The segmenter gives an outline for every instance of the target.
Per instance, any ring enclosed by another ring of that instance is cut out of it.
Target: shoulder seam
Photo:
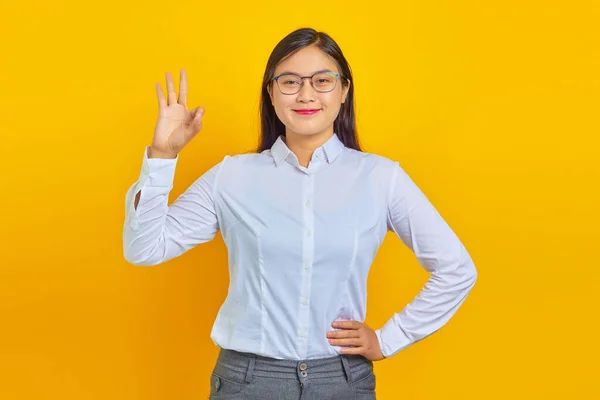
[[[398,161],[392,161],[393,170],[392,172],[392,176],[391,176],[389,189],[387,194],[386,205],[386,216],[387,222],[389,225],[391,221],[390,218],[390,204],[392,197],[393,191],[395,188],[397,177],[399,170],[400,166]]]
[[[231,156],[226,154],[220,163],[220,164],[215,176],[215,179],[211,194],[214,202],[216,199],[216,190],[218,186],[220,175],[222,170],[225,163]]]

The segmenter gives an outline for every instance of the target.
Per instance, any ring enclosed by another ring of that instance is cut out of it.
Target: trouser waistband
[[[253,376],[260,376],[287,379],[305,379],[309,376],[322,378],[344,376],[348,382],[352,382],[353,371],[357,376],[360,371],[373,368],[373,362],[361,355],[351,354],[342,354],[326,358],[302,360],[282,360],[234,350],[221,348],[215,368],[216,373],[221,368],[229,368],[245,373],[245,381],[251,383]]]

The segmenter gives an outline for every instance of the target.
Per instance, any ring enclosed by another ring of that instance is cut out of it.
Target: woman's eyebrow
[[[300,75],[300,74],[296,72],[284,71],[277,75],[291,74],[298,75]],[[325,72],[334,72],[329,69],[322,69],[313,73],[313,74]]]

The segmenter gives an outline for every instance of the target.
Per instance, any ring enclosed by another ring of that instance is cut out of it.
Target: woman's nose
[[[307,98],[313,98],[316,92],[312,85],[312,81],[308,78],[303,78],[302,80],[303,84],[302,84],[298,93],[298,96],[302,98],[306,97]]]

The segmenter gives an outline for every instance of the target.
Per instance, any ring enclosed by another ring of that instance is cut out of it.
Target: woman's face
[[[346,86],[342,85],[342,81],[339,76],[334,91],[322,93],[315,90],[309,79],[304,79],[303,84],[298,93],[289,95],[281,92],[274,80],[268,90],[277,116],[286,127],[286,136],[290,134],[306,135],[323,134],[333,134],[333,124],[338,114],[342,104],[346,99],[350,83]],[[274,77],[284,72],[291,72],[303,76],[309,76],[318,71],[326,69],[334,72],[340,73],[335,63],[322,51],[317,47],[312,45],[302,49],[285,59],[276,67]],[[315,109],[320,110],[313,114],[299,114],[295,110]]]

